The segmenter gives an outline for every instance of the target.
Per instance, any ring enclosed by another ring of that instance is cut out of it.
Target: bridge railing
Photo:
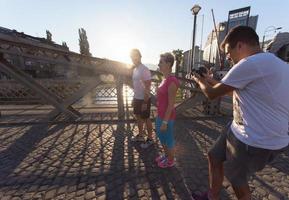
[[[101,112],[104,107],[114,107],[119,119],[128,118],[126,113],[131,111],[131,102],[132,98],[131,81],[132,69],[125,64],[119,62],[80,55],[73,52],[57,49],[53,47],[24,40],[23,38],[15,38],[8,36],[4,36],[0,34],[0,69],[2,73],[2,77],[8,77],[8,80],[0,80],[0,104],[5,105],[9,104],[20,105],[26,104],[49,105],[53,108],[47,115],[47,120],[52,120],[61,114],[64,114],[75,119],[80,119],[83,114],[81,107],[93,108],[91,112]],[[194,87],[194,83],[190,80],[180,78],[181,82],[181,87],[177,94],[177,103],[181,105],[189,99],[194,98],[196,94],[200,95],[200,90]],[[34,67],[40,70],[44,67],[49,67],[59,72],[67,72],[65,78],[35,78],[35,74],[28,73]],[[156,90],[161,80],[160,74],[152,70],[153,80],[151,92],[153,99],[155,99]],[[200,97],[198,101],[203,100]],[[190,105],[187,102],[186,106]]]

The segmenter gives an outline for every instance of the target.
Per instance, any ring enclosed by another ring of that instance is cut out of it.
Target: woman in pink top
[[[159,167],[163,168],[174,167],[174,149],[175,143],[173,133],[174,123],[176,115],[174,106],[176,97],[177,90],[179,86],[179,82],[175,77],[171,75],[172,71],[172,67],[174,63],[174,56],[170,53],[165,53],[160,55],[160,60],[158,65],[161,73],[163,74],[164,78],[157,91],[157,113],[158,115],[156,121],[156,132],[159,139],[164,149],[165,155],[160,155],[155,159]]]

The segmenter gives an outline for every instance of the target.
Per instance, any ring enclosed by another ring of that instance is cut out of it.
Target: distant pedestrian
[[[150,71],[146,66],[142,64],[141,59],[141,52],[137,49],[132,49],[130,55],[132,62],[134,66],[132,80],[133,78],[133,89],[134,93],[133,104],[133,111],[135,115],[137,121],[138,129],[138,135],[131,139],[134,141],[138,141],[143,142],[141,145],[142,148],[146,148],[153,144],[152,131],[152,123],[150,119],[151,97],[150,98],[151,79],[151,75]],[[145,139],[145,132],[144,125],[146,125],[147,130],[148,134],[147,135],[147,139]]]
[[[157,109],[156,128],[156,132],[159,139],[164,149],[165,155],[160,155],[155,159],[159,167],[164,168],[173,167],[175,163],[175,157],[174,153],[175,143],[173,131],[176,114],[174,106],[176,97],[177,90],[179,86],[179,81],[172,75],[172,69],[174,62],[174,56],[170,53],[165,53],[160,55],[160,59],[158,64],[160,72],[163,74],[164,78],[157,90]]]
[[[289,94],[288,90],[289,82],[289,68],[287,64],[271,53],[265,53],[261,51],[259,43],[259,38],[255,31],[251,28],[246,26],[239,26],[232,29],[225,38],[222,44],[222,49],[224,49],[227,56],[233,61],[234,65],[220,82],[207,81],[207,79],[195,74],[194,79],[199,85],[204,94],[211,99],[233,92],[233,120],[226,133],[220,135],[218,139],[208,153],[209,169],[209,191],[202,196],[192,195],[197,199],[209,199],[216,200],[220,199],[220,192],[222,185],[224,173],[232,185],[238,199],[247,200],[251,199],[250,189],[248,185],[248,178],[256,172],[263,169],[267,163],[271,162],[274,158],[288,146],[289,140],[288,132],[289,110]]]

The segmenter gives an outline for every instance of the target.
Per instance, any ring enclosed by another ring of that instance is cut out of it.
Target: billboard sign
[[[248,7],[246,7],[234,10],[229,11],[228,18],[228,26],[226,32],[227,32],[236,26],[241,25],[243,25],[248,26],[250,13],[250,6]]]

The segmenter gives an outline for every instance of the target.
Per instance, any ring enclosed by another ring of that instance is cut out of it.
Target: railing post
[[[217,115],[219,113],[220,107],[220,98],[218,98],[214,100],[209,100],[207,99],[203,101],[203,103],[204,113],[208,115]]]
[[[117,98],[118,108],[118,119],[120,120],[124,120],[125,118],[124,100],[123,95],[123,87],[124,85],[123,76],[117,76],[116,79]]]

